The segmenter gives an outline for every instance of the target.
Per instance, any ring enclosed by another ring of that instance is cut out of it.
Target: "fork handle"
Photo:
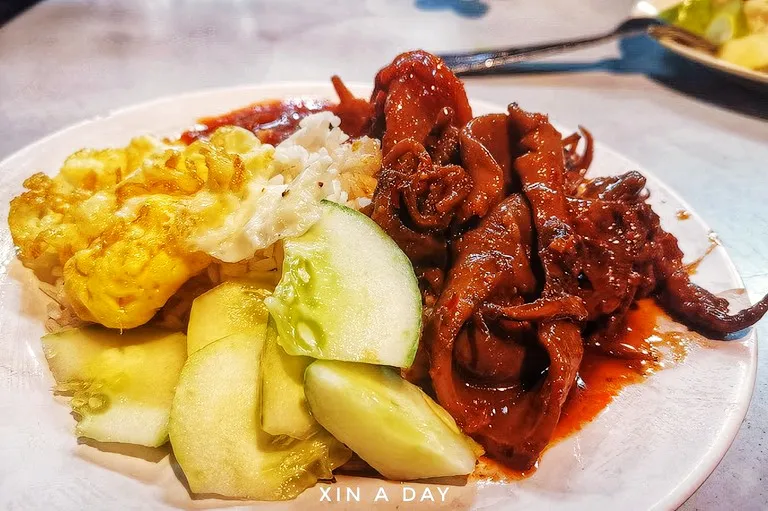
[[[501,50],[466,54],[453,54],[439,55],[454,73],[458,75],[468,74],[487,70],[509,64],[546,56],[551,54],[599,44],[620,37],[624,37],[631,34],[615,30],[600,35],[544,44],[519,47],[513,47]],[[638,29],[637,33],[644,33],[647,29]]]

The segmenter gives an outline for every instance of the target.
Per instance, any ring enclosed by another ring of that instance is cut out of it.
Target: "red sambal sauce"
[[[579,369],[579,380],[572,390],[562,410],[561,416],[552,438],[551,442],[555,442],[577,432],[596,417],[626,386],[641,382],[648,376],[663,367],[665,362],[679,362],[684,356],[680,351],[685,349],[682,345],[685,341],[678,332],[663,332],[658,329],[657,324],[660,318],[667,316],[652,298],[638,301],[628,314],[626,330],[619,341],[639,352],[651,352],[655,354],[654,360],[615,358],[590,349],[586,350]],[[673,360],[661,360],[663,350],[665,359],[670,352]]]
[[[253,132],[264,143],[277,144],[284,140],[298,129],[299,122],[305,117],[319,112],[331,110],[336,104],[326,100],[293,98],[284,100],[277,99],[261,101],[219,116],[202,118],[198,120],[198,125],[182,134],[180,138],[182,142],[189,144],[200,138],[207,137],[221,126],[237,126]]]
[[[664,365],[657,360],[645,360],[610,357],[587,347],[579,369],[579,381],[572,388],[550,442],[550,446],[579,431],[600,414],[626,386],[640,382]],[[639,352],[650,349],[659,354],[659,348],[672,355],[670,362],[680,362],[684,357],[686,338],[678,332],[661,332],[657,327],[658,320],[666,315],[653,299],[644,299],[638,301],[628,314],[626,330],[619,341],[634,348]],[[533,474],[537,468],[522,472],[513,470],[483,456],[482,463],[472,478],[487,478],[499,480],[516,480],[525,478]]]

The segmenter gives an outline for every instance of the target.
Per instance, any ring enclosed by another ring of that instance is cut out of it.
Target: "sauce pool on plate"
[[[579,382],[572,390],[564,407],[552,440],[557,441],[577,432],[594,418],[628,385],[641,382],[649,375],[671,364],[678,363],[684,359],[688,348],[687,332],[661,331],[658,326],[659,319],[666,316],[653,299],[644,299],[637,302],[637,307],[630,311],[626,329],[621,341],[635,351],[641,353],[650,351],[654,356],[653,360],[629,359],[610,357],[590,350],[586,351],[579,370]]]
[[[655,372],[680,362],[686,357],[690,344],[690,333],[678,331],[665,331],[659,327],[660,320],[667,317],[653,299],[643,299],[629,312],[626,330],[621,339],[623,345],[639,353],[650,351],[654,356],[652,360],[631,359],[611,357],[590,349],[586,350],[580,366],[578,383],[572,388],[550,442],[550,446],[578,432],[598,416],[626,386],[641,382]],[[526,471],[515,471],[484,457],[472,479],[516,480],[528,477],[535,472],[536,468]]]

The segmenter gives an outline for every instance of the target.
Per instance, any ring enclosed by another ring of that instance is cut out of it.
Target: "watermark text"
[[[346,486],[334,485],[332,486],[319,486],[321,494],[319,498],[320,502],[342,502],[346,503],[361,502],[422,502],[445,503],[449,492],[450,486],[408,486],[390,487],[362,488],[358,486]]]

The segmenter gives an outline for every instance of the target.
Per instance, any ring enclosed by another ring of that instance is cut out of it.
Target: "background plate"
[[[671,51],[683,57],[708,67],[735,77],[753,86],[757,86],[764,91],[768,85],[768,72],[761,72],[739,66],[706,53],[668,39],[663,39],[658,42]],[[631,13],[636,16],[656,16],[665,9],[678,4],[682,0],[643,0],[636,3]]]
[[[37,170],[55,174],[66,156],[79,148],[123,145],[141,133],[175,136],[201,116],[219,114],[261,99],[295,96],[334,97],[330,84],[293,83],[219,89],[172,97],[128,108],[71,127],[30,145],[0,163],[0,333],[0,480],[0,509],[157,509],[245,505],[235,501],[192,501],[174,473],[168,457],[147,460],[104,452],[77,443],[73,433],[74,423],[66,406],[51,395],[52,382],[40,346],[46,302],[32,275],[17,262],[6,222],[9,200],[22,190],[21,182]],[[512,484],[484,483],[449,487],[444,502],[454,509],[643,509],[676,507],[699,486],[723,456],[734,437],[745,414],[754,384],[756,365],[756,336],[752,329],[738,342],[718,342],[701,339],[694,342],[685,362],[656,373],[640,385],[628,387],[596,419],[577,434],[548,449],[533,477]],[[340,477],[332,492],[333,505],[320,501],[323,494],[319,486],[306,491],[294,502],[253,504],[253,508],[286,509],[370,509],[380,487],[385,490],[389,501],[378,500],[376,508],[402,507],[405,485],[368,478]],[[709,247],[708,227],[695,213],[686,221],[676,220],[676,211],[690,208],[659,180],[646,173],[652,203],[667,229],[676,235],[689,259],[699,256]],[[727,292],[742,307],[746,301],[741,280],[724,250],[719,246],[700,266],[694,280],[715,292]],[[597,143],[591,175],[608,175],[638,168],[634,163]],[[420,504],[426,487],[439,505],[441,498],[437,485],[412,484],[415,500],[405,491],[407,507],[434,508],[428,497]],[[504,111],[503,107],[473,100],[475,114]],[[359,489],[360,502],[347,497],[346,488]],[[365,96],[370,88],[356,85],[354,92]]]

